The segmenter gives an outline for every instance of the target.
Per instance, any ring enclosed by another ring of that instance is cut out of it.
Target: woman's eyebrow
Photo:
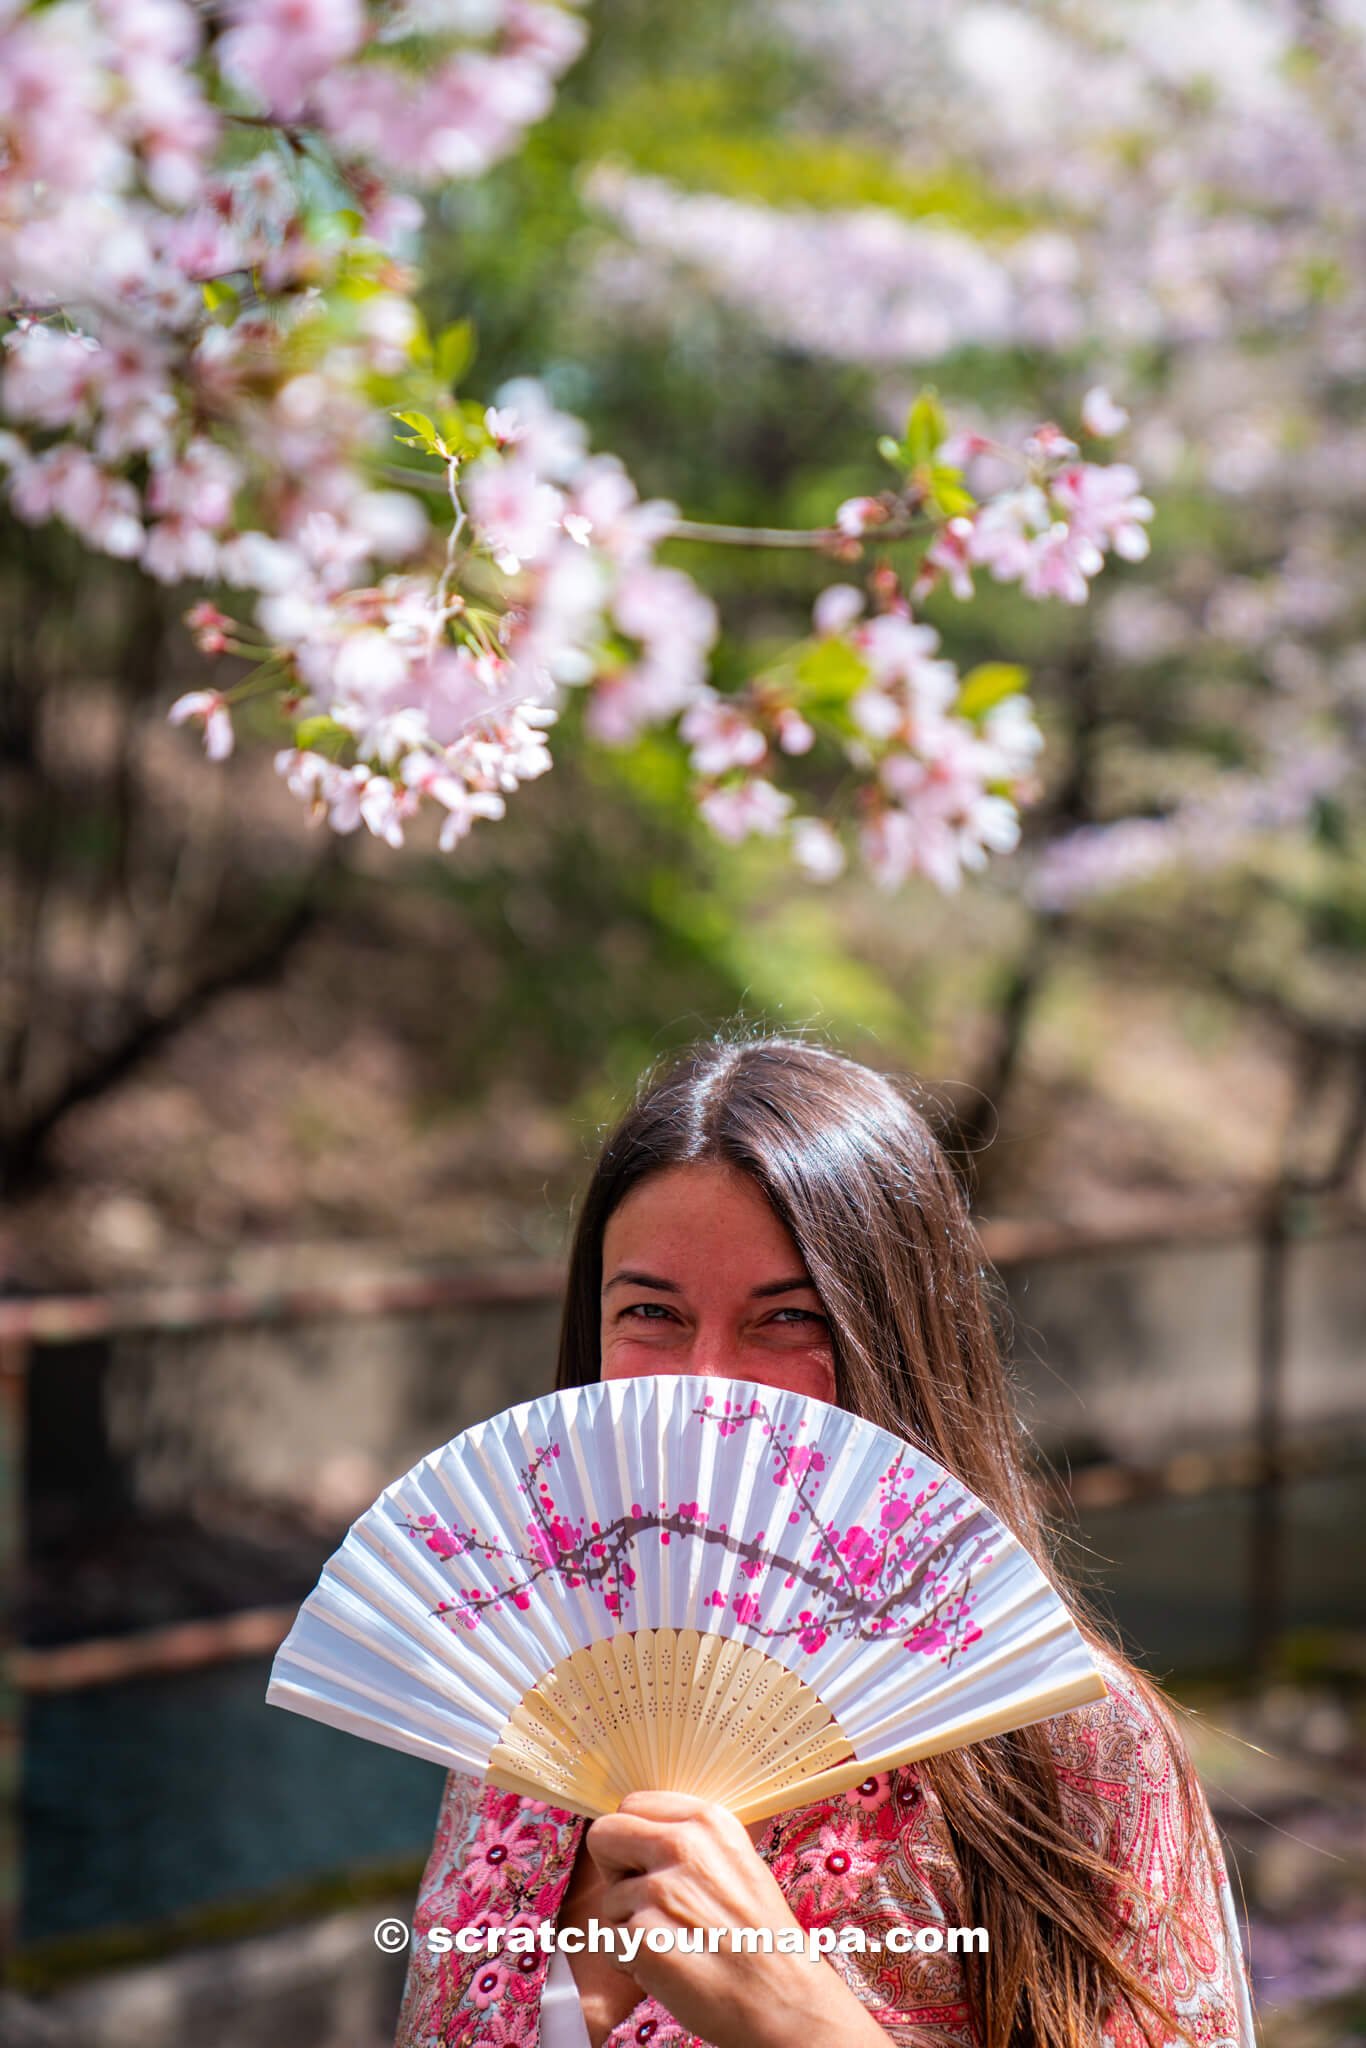
[[[638,1270],[622,1269],[604,1282],[604,1292],[615,1286],[623,1284],[676,1294],[684,1291],[677,1283]],[[807,1276],[762,1283],[750,1291],[750,1298],[754,1299],[771,1297],[793,1291],[807,1290],[814,1291],[814,1285]]]

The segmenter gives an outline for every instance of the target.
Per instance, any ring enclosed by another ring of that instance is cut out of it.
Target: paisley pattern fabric
[[[1083,1840],[1142,1883],[1142,1904],[1113,1886],[1114,1951],[1179,2018],[1202,2048],[1256,2048],[1248,1984],[1226,1865],[1182,1825],[1178,1772],[1151,1711],[1121,1670],[1104,1660],[1108,1698],[1050,1721],[1068,1821]],[[828,1958],[893,2042],[924,2048],[978,2048],[960,1958],[947,1950],[905,1953],[871,1948],[891,1927],[938,1928],[970,1924],[951,1840],[935,1795],[914,1765],[872,1778],[852,1792],[772,1818],[757,1845],[796,1917],[805,1928],[859,1926],[868,1941],[867,1953],[832,1953]],[[423,1939],[430,1927],[554,1924],[587,1822],[582,1817],[451,1773],[445,1786],[433,1847],[421,1882],[395,2048],[539,2048],[539,2001],[550,1957],[537,1949],[522,1955],[432,1954]],[[604,2048],[708,2048],[647,1995],[610,2034]],[[1100,2029],[1096,2048],[1149,2048],[1133,2017],[1121,2011]]]

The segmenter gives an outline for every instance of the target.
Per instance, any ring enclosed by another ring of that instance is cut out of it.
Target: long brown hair
[[[1191,1850],[1215,1848],[1184,1746],[1162,1693],[1128,1658],[1076,1588],[1061,1582],[1052,1538],[1041,1514],[992,1310],[996,1290],[952,1164],[905,1086],[822,1047],[787,1037],[703,1041],[650,1078],[605,1143],[580,1209],[571,1256],[557,1376],[561,1388],[599,1379],[603,1236],[609,1217],[635,1184],[662,1167],[722,1161],[751,1175],[793,1237],[832,1326],[838,1404],[926,1451],[994,1509],[1059,1587],[1087,1640],[1122,1670],[1170,1744]],[[1140,1917],[1160,1911],[1131,1876],[1102,1857],[1067,1824],[1050,1730],[1046,1722],[917,1764],[938,1796],[960,1866],[967,1918],[991,1931],[988,1952],[964,1958],[981,2048],[1089,2048],[1106,2013],[1126,2006],[1148,2039],[1191,2038],[1114,1952],[1114,1904],[1127,1893]]]

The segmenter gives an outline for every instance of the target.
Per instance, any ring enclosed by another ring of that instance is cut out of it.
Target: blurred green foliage
[[[602,315],[586,280],[619,235],[585,191],[592,169],[614,164],[685,187],[787,206],[892,209],[910,218],[936,217],[988,237],[1016,233],[1028,217],[964,165],[910,173],[871,138],[820,126],[821,78],[810,60],[773,38],[760,9],[706,0],[679,11],[622,0],[598,0],[589,52],[564,82],[553,112],[516,156],[476,184],[444,192],[428,235],[424,308],[432,333],[468,318],[478,354],[463,389],[490,395],[505,378],[533,373],[588,423],[594,445],[620,453],[644,494],[671,497],[689,518],[748,525],[824,526],[842,497],[887,486],[872,373],[781,348],[700,289],[671,307],[667,322]],[[849,883],[832,893],[801,882],[772,847],[721,848],[695,822],[677,750],[650,741],[619,754],[566,749],[553,777],[520,793],[506,823],[427,879],[487,944],[502,931],[499,999],[480,1008],[480,1049],[467,1042],[461,1068],[471,1089],[517,1047],[559,1098],[595,1109],[665,1047],[727,1018],[806,1023],[910,1065],[941,1057],[911,939],[930,887],[911,884],[892,912],[905,941],[890,955],[849,933]],[[676,543],[667,552],[718,600],[725,628],[714,666],[719,687],[734,686],[805,633],[812,599],[841,569],[809,555]],[[966,669],[1003,654],[1045,659],[1079,637],[1071,618],[991,587],[969,612],[944,601],[928,608]],[[1034,399],[1039,366],[964,354],[946,384],[951,402],[1014,379]],[[511,946],[505,922],[513,878],[523,909]],[[998,976],[978,979],[987,1002]]]

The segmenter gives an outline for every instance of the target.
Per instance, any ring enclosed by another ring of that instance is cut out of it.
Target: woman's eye
[[[671,1312],[664,1304],[653,1302],[647,1302],[630,1305],[622,1312],[624,1316],[653,1320],[670,1317]]]
[[[809,1322],[824,1325],[826,1320],[823,1315],[797,1307],[789,1307],[778,1311],[773,1320],[779,1320],[783,1317],[792,1317]]]

